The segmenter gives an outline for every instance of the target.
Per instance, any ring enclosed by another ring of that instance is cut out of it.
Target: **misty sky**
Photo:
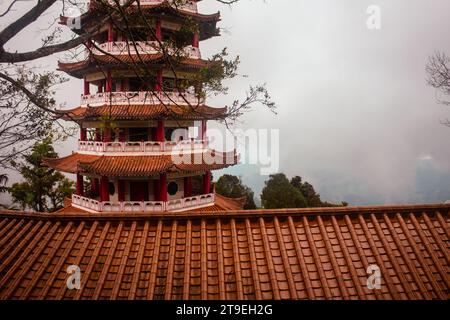
[[[436,200],[416,192],[440,192],[439,202],[450,198],[450,164],[449,129],[439,123],[450,116],[450,109],[436,103],[435,90],[426,85],[425,63],[435,49],[450,54],[450,43],[448,39],[450,31],[450,0],[389,0],[385,1],[345,0],[243,0],[231,7],[209,0],[203,0],[199,6],[201,11],[207,13],[221,11],[222,36],[200,43],[204,58],[226,47],[232,55],[241,55],[240,73],[250,76],[238,78],[231,82],[229,95],[211,98],[208,104],[220,107],[244,96],[249,84],[265,83],[278,107],[278,116],[260,108],[244,117],[241,128],[275,128],[280,130],[280,150],[281,170],[290,176],[299,175],[311,182],[326,199],[336,201],[347,200],[354,204],[424,202]],[[80,80],[74,79],[60,87],[57,93],[57,101],[73,108],[77,105],[82,88]],[[257,168],[241,167],[228,170],[243,176],[244,181],[250,184],[258,196],[265,177],[260,177]],[[379,5],[382,11],[381,31],[367,30],[367,7],[372,4]],[[37,26],[22,33],[20,40],[8,45],[22,51],[32,44],[39,44]],[[57,147],[61,155],[67,155],[76,146],[73,140]],[[57,57],[39,61],[41,67],[56,69]],[[435,180],[418,179],[418,171],[425,169]],[[425,191],[420,184],[430,185]],[[2,10],[7,2],[2,1]]]

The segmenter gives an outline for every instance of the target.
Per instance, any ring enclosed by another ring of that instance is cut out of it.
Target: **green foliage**
[[[174,48],[180,49],[184,48],[187,44],[191,44],[192,38],[192,34],[199,31],[197,23],[190,17],[186,17],[183,22],[180,29],[175,33],[173,35],[173,40],[172,38]]]
[[[36,143],[29,154],[23,157],[24,162],[20,163],[12,162],[11,165],[21,173],[25,181],[20,183],[15,183],[8,189],[14,201],[19,204],[23,210],[30,208],[35,211],[42,212],[48,211],[52,212],[62,208],[64,199],[69,196],[74,192],[74,183],[69,180],[60,173],[41,165],[44,158],[55,158],[59,155],[53,149],[51,138],[47,138],[40,142]]]
[[[254,193],[248,186],[244,185],[239,177],[231,175],[225,174],[219,179],[215,185],[215,189],[217,193],[223,196],[230,198],[241,198],[246,197],[246,204],[243,208],[247,210],[256,209],[256,205],[254,199]]]
[[[307,207],[332,207],[347,206],[348,204],[344,202],[341,204],[334,204],[321,201],[320,194],[316,193],[315,189],[310,183],[306,182],[302,182],[302,178],[298,176],[294,176],[290,181],[291,185],[297,189],[303,195],[307,202]]]
[[[320,207],[322,206],[322,202],[320,198],[320,195],[316,193],[313,186],[307,182],[302,182],[302,178],[298,176],[296,176],[292,178],[290,183],[298,190],[300,191],[305,198],[307,202],[307,206],[310,207]]]
[[[267,209],[290,208],[302,208],[307,207],[307,202],[305,198],[299,190],[293,186],[284,174],[280,172],[280,174],[271,175],[268,181],[265,182],[265,186],[262,192],[261,198],[263,206]]]
[[[203,83],[203,88],[206,92],[216,94],[226,94],[229,88],[223,85],[223,81],[227,79],[232,79],[237,76],[237,72],[240,61],[239,55],[233,59],[228,60],[228,55],[227,48],[224,48],[221,52],[216,54],[210,59],[211,65],[202,69],[197,76],[196,82]]]
[[[271,175],[268,181],[265,182],[265,187],[262,193],[261,198],[263,205],[266,209],[287,208],[321,207],[332,207],[347,206],[348,204],[344,202],[340,204],[334,204],[322,201],[319,195],[311,184],[307,182],[302,182],[302,178],[298,176],[295,176],[289,181],[285,174],[280,173],[280,174]]]

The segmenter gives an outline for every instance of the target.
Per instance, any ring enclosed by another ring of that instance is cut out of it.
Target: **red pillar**
[[[125,200],[125,181],[123,180],[119,180],[118,183],[118,201],[120,202],[124,202]]]
[[[160,196],[160,201],[166,202],[168,201],[167,182],[167,175],[168,174],[164,173],[160,175]]]
[[[157,20],[156,22],[155,33],[157,40],[162,41],[162,25],[161,20]]]
[[[103,83],[102,83],[98,85],[97,86],[97,93],[102,93],[103,91]]]
[[[93,178],[91,182],[91,192],[94,197],[96,197],[99,195],[99,191],[100,187],[99,184],[99,179],[97,178]]]
[[[95,141],[100,142],[101,140],[101,130],[100,128],[96,128],[95,131]]]
[[[109,71],[107,72],[106,85],[106,92],[112,92],[112,76],[111,71]]]
[[[90,93],[90,88],[89,83],[86,79],[86,77],[84,77],[84,95],[89,95]]]
[[[101,202],[107,202],[110,200],[109,193],[109,181],[108,177],[104,177],[106,176],[102,177],[101,178],[101,185],[100,196]]]
[[[164,122],[163,120],[159,120],[157,129],[156,136],[158,142],[164,142],[165,140],[165,131]]]
[[[85,128],[80,128],[80,141],[87,141],[87,129]]]
[[[163,71],[164,70],[160,69],[157,71],[156,84],[155,90],[159,92],[162,91],[163,87]]]
[[[207,122],[208,121],[204,120],[202,121],[201,130],[201,140],[206,140],[207,123]]]
[[[112,23],[109,23],[108,28],[108,42],[113,42],[114,36],[113,27]]]
[[[111,140],[111,130],[108,128],[104,128],[103,131],[103,142],[110,142]]]
[[[184,197],[187,198],[192,197],[192,177],[185,177],[184,180]]]
[[[204,174],[203,179],[203,194],[209,194],[211,189],[211,173],[212,172],[208,171]]]
[[[200,47],[199,46],[199,34],[197,30],[196,33],[195,31],[193,37],[192,42],[192,46],[196,48]]]
[[[77,174],[76,187],[76,194],[80,196],[84,196],[84,187],[83,176],[79,174]]]

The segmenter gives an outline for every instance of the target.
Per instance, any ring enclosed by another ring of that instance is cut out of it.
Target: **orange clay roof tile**
[[[122,55],[97,55],[91,54],[88,59],[75,62],[58,62],[58,69],[67,73],[75,77],[81,78],[87,70],[96,69],[101,70],[102,67],[109,66],[113,66],[117,68],[117,66],[125,66],[128,64],[136,65],[134,64],[149,63],[153,64],[160,63],[164,63],[164,56],[162,53],[158,54],[142,54],[138,56],[126,53]],[[186,68],[202,68],[212,66],[218,62],[200,59],[183,58],[180,63],[181,67]]]
[[[87,163],[92,162],[98,160],[100,156],[80,154],[78,153],[74,153],[68,156],[60,158],[43,158],[43,165],[50,167],[63,172],[70,173],[77,173],[78,169],[78,165],[80,162]]]
[[[418,206],[328,208],[243,211],[165,213],[161,214],[140,214],[110,213],[96,214],[65,211],[52,214],[13,212],[0,212],[0,299],[230,299],[435,299],[450,300],[449,246],[450,205],[425,205]],[[66,286],[68,265],[78,265],[82,273],[81,291],[68,290]],[[366,286],[369,265],[378,265],[381,272],[381,288],[373,291]]]
[[[156,4],[150,4],[144,3],[140,5],[140,9],[148,11],[167,11],[170,13],[183,17],[191,17],[199,22],[211,22],[215,23],[220,21],[220,13],[218,12],[211,14],[206,14],[198,13],[171,6],[166,2]],[[95,23],[97,17],[96,13],[101,14],[101,8],[95,7],[95,3],[91,10],[100,9],[93,13],[91,12],[81,15],[81,22],[83,29],[87,26],[90,26],[91,23]],[[64,25],[67,24],[68,17],[64,16],[60,16],[60,23]],[[133,6],[132,6],[126,10],[130,13],[139,11]]]
[[[164,105],[161,104],[157,105],[106,105],[92,107],[79,107],[69,110],[59,110],[65,120],[72,120],[76,121],[81,120],[102,118],[106,116],[115,120],[133,120],[137,119],[142,120],[161,119],[165,118],[187,120],[214,119],[222,117],[227,113],[227,108],[214,108],[203,105],[188,107],[190,106]]]
[[[222,211],[238,210],[242,210],[244,207],[246,203],[246,197],[240,198],[230,198],[217,194],[215,194],[215,203],[218,207],[222,208]]]
[[[110,176],[149,176],[165,172],[181,172],[190,173],[203,172],[209,170],[216,170],[225,168],[234,165],[238,162],[236,157],[228,158],[222,153],[216,153],[214,149],[199,155],[175,158],[171,155],[153,156],[102,156],[88,155],[75,153],[69,156],[62,158],[50,158],[44,159],[43,164],[47,166],[63,172],[71,173],[75,173],[79,172]]]
[[[231,198],[225,197],[216,193],[215,196],[215,201],[214,206],[211,206],[198,209],[188,210],[191,212],[221,212],[226,211],[243,210],[246,202],[246,198]]]
[[[79,167],[82,171],[95,174],[113,176],[136,176],[157,174],[168,171],[172,166],[172,161],[170,160],[170,156],[122,156],[118,157],[104,156],[92,163],[88,163],[80,162]]]

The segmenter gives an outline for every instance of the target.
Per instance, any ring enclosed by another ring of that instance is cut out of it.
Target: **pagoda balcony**
[[[166,202],[157,201],[139,202],[130,201],[122,202],[103,202],[73,194],[72,197],[72,206],[92,213],[103,212],[113,212],[136,213],[160,213],[169,211],[173,212],[196,209],[202,208],[214,205],[215,201],[215,194],[208,194],[168,201]]]
[[[105,55],[106,53],[112,55],[133,55],[158,54],[162,53],[159,41],[132,41],[128,42],[122,41],[117,41],[115,42],[108,42],[102,43],[97,45],[98,48],[92,48],[92,53],[95,55]],[[184,57],[192,59],[201,59],[201,54],[199,48],[191,46],[187,46],[179,51],[172,49],[168,49],[168,54],[172,55],[176,53]]]
[[[165,2],[167,2],[172,6],[175,8],[185,11],[196,13],[198,12],[197,3],[194,1],[186,1],[186,3],[182,3],[178,4],[175,5],[173,0],[140,0],[140,4],[141,6],[150,5],[156,5],[161,4]],[[117,3],[113,0],[108,0],[109,5],[114,5]],[[125,0],[119,0],[119,4],[124,5],[127,1]],[[136,6],[138,5],[137,1],[132,3],[132,5]]]
[[[209,140],[185,140],[181,141],[172,141],[160,142],[156,141],[130,142],[112,142],[90,141],[78,141],[78,149],[80,153],[93,154],[99,154],[110,153],[110,155],[117,155],[134,154],[141,155],[157,153],[158,154],[166,152],[170,153],[174,151],[194,151],[207,149],[209,145]]]
[[[85,95],[81,95],[81,105],[88,105],[92,106],[108,104],[117,105],[159,105],[161,104],[166,105],[189,106],[196,106],[204,104],[205,100],[203,99],[199,99],[196,94],[184,92],[183,93],[177,92],[171,92],[163,91],[165,92],[151,91],[132,91],[128,92],[108,92]]]

